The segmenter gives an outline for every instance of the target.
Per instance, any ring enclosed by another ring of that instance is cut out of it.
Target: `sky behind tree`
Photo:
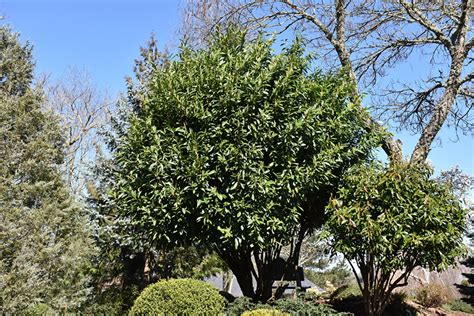
[[[3,23],[10,24],[14,31],[21,33],[21,41],[29,41],[35,47],[33,52],[37,67],[35,73],[50,75],[53,80],[61,77],[72,67],[88,72],[96,85],[102,89],[107,89],[110,94],[114,95],[125,91],[125,76],[132,76],[134,60],[139,56],[139,47],[144,45],[153,32],[156,36],[161,48],[175,48],[179,42],[178,28],[181,22],[181,8],[185,0],[35,0],[1,0],[0,5],[0,13],[3,17]],[[474,175],[474,147],[473,134],[461,136],[457,142],[451,141],[457,138],[454,131],[445,126],[441,133],[440,141],[435,144],[428,158],[438,171],[448,169],[456,165],[469,174]],[[404,153],[410,154],[416,142],[417,136],[413,137],[407,132],[396,134],[403,141]],[[419,65],[408,65],[405,72],[398,72],[397,76],[412,76],[413,70]]]

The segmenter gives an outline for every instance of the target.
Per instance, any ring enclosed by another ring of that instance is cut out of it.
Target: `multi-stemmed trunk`
[[[273,285],[275,280],[273,273],[275,271],[274,266],[275,260],[280,257],[281,249],[280,244],[264,250],[247,247],[244,249],[216,249],[217,253],[226,264],[235,276],[238,282],[243,295],[251,298],[256,301],[265,302],[271,299],[277,299],[281,297],[286,287],[284,286],[279,286],[274,290]],[[301,232],[295,240],[291,247],[290,254],[284,266],[283,281],[294,275],[297,268],[301,245],[305,232]]]
[[[364,311],[367,316],[380,316],[382,315],[390,300],[391,295],[396,288],[407,285],[408,278],[416,265],[415,262],[409,263],[403,271],[389,271],[384,269],[377,263],[374,255],[368,252],[364,255],[360,255],[355,261],[361,275],[357,274],[354,264],[350,260],[349,263],[355,275],[363,297],[364,305]]]

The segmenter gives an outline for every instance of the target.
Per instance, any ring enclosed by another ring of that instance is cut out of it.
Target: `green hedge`
[[[51,316],[56,314],[54,310],[48,305],[44,303],[39,303],[37,304],[31,305],[24,311],[23,311],[22,315],[27,316]]]
[[[274,309],[255,309],[257,310],[248,311],[244,312],[241,316],[290,316],[290,314],[284,313],[278,310]]]
[[[353,314],[347,313],[340,313],[333,309],[330,305],[322,304],[317,304],[305,302],[300,299],[280,299],[272,304],[268,304],[254,303],[250,298],[244,297],[239,297],[234,302],[230,303],[226,311],[226,315],[231,316],[239,316],[246,312],[245,315],[254,315],[252,314],[246,314],[250,311],[259,310],[269,310],[278,311],[287,315],[304,316],[347,316]]]
[[[160,281],[145,288],[135,302],[129,313],[130,316],[141,315],[218,315],[224,313],[225,303],[224,299],[213,286],[202,281],[189,279],[173,279],[165,281]]]

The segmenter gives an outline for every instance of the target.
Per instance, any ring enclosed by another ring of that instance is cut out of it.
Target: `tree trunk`
[[[269,271],[269,265],[265,265],[265,270],[261,276],[262,280],[262,284],[261,301],[266,302],[272,297],[273,293],[273,281],[271,273],[271,271]]]
[[[384,308],[380,302],[384,299],[378,295],[371,295],[371,289],[369,288],[364,287],[363,293],[364,307],[364,311],[367,316],[382,316],[383,314]]]
[[[471,0],[463,0],[462,5],[461,14],[458,27],[452,36],[449,43],[446,44],[451,56],[451,61],[449,77],[444,85],[445,90],[433,113],[430,120],[423,130],[419,140],[412,154],[411,159],[412,162],[421,162],[426,160],[431,148],[432,143],[445,122],[451,109],[455,102],[461,82],[461,76],[463,69],[464,62],[470,49],[469,44],[466,44],[467,34],[470,25],[471,9]]]
[[[122,281],[123,287],[127,287],[135,285],[142,287],[147,286],[144,283],[144,274],[145,264],[146,260],[144,252],[140,252],[130,256],[133,252],[129,248],[125,247],[121,249],[121,259],[123,263],[124,268]]]
[[[463,59],[459,56],[453,60],[448,81],[447,81],[445,90],[430,120],[423,130],[419,140],[412,154],[411,159],[412,162],[421,162],[425,161],[430,151],[432,143],[443,125],[454,103],[459,87],[459,80],[463,66]]]
[[[247,297],[249,297],[255,300],[260,300],[256,293],[254,289],[251,270],[245,269],[239,269],[239,271],[238,272],[235,268],[234,270],[232,270],[238,282],[243,295]]]
[[[328,38],[332,44],[337,54],[342,67],[345,69],[348,76],[353,85],[353,93],[354,97],[352,101],[355,102],[361,97],[358,88],[358,81],[351,61],[351,57],[346,45],[346,28],[345,30],[346,22],[346,1],[342,0],[338,0],[335,2],[336,14],[336,31],[337,39]],[[399,141],[387,135],[382,141],[382,148],[392,162],[401,161],[403,158],[402,148]],[[381,130],[383,127],[372,119],[371,117],[367,117],[366,121],[364,122],[366,130],[370,131],[373,130]]]
[[[225,252],[217,250],[217,252],[223,261],[224,261],[235,276],[238,282],[243,295],[264,303],[273,298],[280,298],[283,293],[285,288],[279,288],[273,294],[273,277],[272,262],[274,258],[267,258],[267,260],[262,260],[260,251],[253,251],[255,263],[253,262],[251,253],[247,252],[229,251],[228,248]],[[300,244],[290,257],[285,268],[285,276],[288,276],[294,272],[299,255]]]
[[[273,283],[270,264],[269,262],[261,262],[259,267],[255,268],[252,259],[249,254],[249,257],[236,259],[235,258],[230,262],[225,261],[236,277],[243,295],[265,303],[272,297],[272,287]]]
[[[301,227],[298,235],[298,239],[295,245],[293,250],[288,257],[286,267],[285,266],[284,278],[287,278],[294,273],[297,273],[297,269],[301,248],[302,243],[307,231],[304,227]],[[287,286],[279,286],[275,291],[273,298],[278,300],[282,296]]]
[[[253,283],[251,255],[251,251],[239,251],[227,249],[222,249],[216,248],[215,250],[220,257],[226,264],[232,272],[236,278],[243,295],[252,299],[257,300],[258,298],[257,294],[254,288]]]

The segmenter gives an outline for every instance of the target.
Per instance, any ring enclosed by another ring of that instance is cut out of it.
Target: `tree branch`
[[[399,2],[403,7],[408,15],[415,21],[417,22],[435,35],[452,54],[452,48],[453,46],[451,40],[433,23],[415,6],[414,2],[410,4],[403,0],[399,0]]]

